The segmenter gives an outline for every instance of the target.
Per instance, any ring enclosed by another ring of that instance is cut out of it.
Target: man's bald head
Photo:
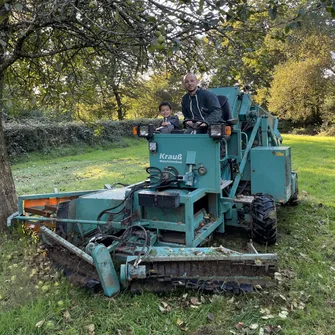
[[[196,92],[198,84],[198,80],[195,74],[193,73],[187,73],[184,78],[183,81],[184,86],[187,91],[190,95],[194,95]]]

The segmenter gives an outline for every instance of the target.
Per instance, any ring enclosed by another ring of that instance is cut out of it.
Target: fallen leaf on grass
[[[301,252],[299,252],[299,254],[302,258],[306,259],[309,257],[307,255]]]
[[[267,315],[260,317],[265,320],[274,318],[274,316],[270,314],[271,315]]]
[[[66,310],[63,314],[63,316],[66,320],[67,321],[71,320],[70,319],[70,314],[68,310]]]
[[[169,306],[166,302],[162,301],[161,304],[164,308],[168,308]]]
[[[282,329],[281,326],[277,325],[279,326],[265,325],[264,328],[264,335],[271,335],[279,333],[281,330]]]
[[[178,318],[176,322],[177,325],[179,326],[180,330],[185,331],[189,330],[188,329],[187,324],[184,322],[179,318]]]
[[[197,306],[201,305],[201,303],[198,298],[194,297],[193,296],[190,300],[191,304]]]
[[[278,314],[280,318],[285,319],[286,319],[288,315],[288,311],[284,310],[282,311]]]
[[[184,332],[188,331],[188,328],[186,323],[184,323],[178,327],[181,329],[179,330],[186,331]]]
[[[248,327],[252,330],[256,330],[259,326],[258,324],[252,324]]]
[[[233,303],[235,300],[233,296],[232,298],[228,300],[229,303]]]
[[[271,313],[271,311],[267,308],[261,308],[260,311],[261,314],[267,314],[267,315]]]
[[[179,317],[176,322],[176,323],[178,326],[182,324],[183,322]]]
[[[265,320],[274,318],[274,317],[271,313],[271,311],[267,308],[261,308],[260,311],[261,314],[266,314],[261,317],[261,318]]]
[[[160,312],[165,313],[169,312],[170,310],[171,312],[171,307],[165,302],[161,302],[159,306],[159,308]]]
[[[237,322],[239,323],[235,324],[235,328],[238,329],[243,329],[245,327],[245,323],[243,322]]]
[[[45,321],[46,320],[42,320],[38,322],[37,322],[35,326],[35,327],[40,328],[42,327]]]
[[[212,313],[208,312],[207,317],[210,322],[213,322],[214,320],[214,315]]]
[[[89,332],[90,335],[95,335],[95,328],[94,324],[90,324],[85,327]]]
[[[296,277],[296,274],[291,270],[287,269],[283,269],[282,271],[281,269],[281,273],[285,278],[292,279]]]
[[[291,311],[293,311],[295,307],[296,308],[301,310],[305,309],[306,304],[304,302],[300,301],[299,300],[299,304],[295,298],[291,303],[290,308]]]
[[[281,273],[277,272],[275,272],[274,275],[274,279],[278,281],[282,281],[283,279],[283,277]]]
[[[280,294],[279,297],[285,301],[287,301],[286,297]]]

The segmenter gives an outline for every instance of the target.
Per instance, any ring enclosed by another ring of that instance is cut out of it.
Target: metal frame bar
[[[250,136],[248,144],[244,152],[244,154],[240,164],[239,167],[240,172],[239,173],[235,178],[232,188],[229,194],[229,197],[232,198],[235,196],[236,192],[242,176],[245,167],[247,162],[248,156],[249,153],[252,147],[253,143],[258,131],[259,127],[261,123],[261,118],[258,118],[256,122],[252,132]]]
[[[94,263],[93,258],[84,251],[80,249],[60,236],[55,233],[49,229],[43,226],[40,229],[43,239],[43,234],[47,235],[46,236],[51,238],[63,246],[70,251],[74,253],[78,256],[92,265],[94,265]]]
[[[53,218],[41,217],[29,216],[25,216],[19,215],[21,216],[15,216],[14,218],[19,220],[26,221],[40,221],[35,223],[40,225],[40,222],[50,222],[54,223],[59,222],[66,223],[85,224],[91,225],[92,224],[106,224],[109,222],[107,221],[85,220],[78,219],[63,219]]]
[[[210,248],[180,248],[158,247],[152,247],[149,255],[142,260],[146,262],[160,262],[183,261],[194,260],[198,261],[213,260],[217,260],[248,261],[255,260],[255,265],[264,266],[263,262],[270,261],[277,262],[278,257],[277,254],[270,253],[266,254],[255,253],[242,253],[226,248],[222,247]],[[127,259],[127,263],[133,261],[136,257],[130,255]]]

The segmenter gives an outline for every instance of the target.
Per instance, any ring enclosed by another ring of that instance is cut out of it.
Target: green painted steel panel
[[[123,187],[121,188],[116,188],[98,192],[93,192],[86,195],[81,196],[81,198],[89,199],[109,199],[122,200],[126,197],[125,196],[126,191],[132,189],[128,187]]]
[[[252,194],[260,193],[264,193],[272,195],[276,201],[285,202],[291,197],[291,156],[290,147],[256,147],[251,149],[250,153],[251,169],[251,188]]]
[[[122,202],[125,197],[125,192],[129,188],[125,187],[123,188],[117,188],[100,192],[95,192],[82,196],[75,200],[76,202],[75,208],[76,212],[76,219],[83,220],[97,220],[98,215],[104,210],[116,206]],[[91,225],[84,225],[84,231],[86,232],[96,228],[96,223]],[[100,221],[104,221],[108,219],[107,215],[103,215]],[[121,207],[115,209],[113,212],[117,212],[123,207],[119,206]]]
[[[233,130],[231,136],[231,137],[228,142],[228,152],[230,157],[228,158],[234,158],[238,160],[239,162],[242,158],[241,149],[241,132],[238,128],[238,130]]]
[[[247,121],[250,110],[252,103],[251,99],[249,94],[243,94],[241,105],[239,113],[239,120],[246,121]]]
[[[212,139],[206,134],[155,134],[151,142],[157,142],[157,153],[150,152],[150,166],[153,167],[158,168],[162,171],[167,167],[171,166],[177,169],[179,175],[184,175],[189,172],[189,164],[192,164],[193,173],[195,177],[194,180],[193,188],[202,188],[209,192],[218,193],[220,192],[220,149],[220,143]],[[197,171],[200,166],[206,167],[207,171],[206,175],[200,175]],[[153,174],[157,174],[157,172],[153,170]]]
[[[102,244],[98,244],[93,250],[92,255],[97,272],[99,276],[100,281],[104,291],[105,295],[110,297],[116,294],[120,291],[120,283],[116,272],[114,266],[111,256],[107,248]]]
[[[186,164],[196,164],[196,153],[197,155],[196,151],[187,151],[186,162]]]
[[[143,219],[154,220],[164,221],[175,222],[175,223],[180,222],[185,223],[185,207],[182,203],[180,206],[174,209],[167,208],[149,207],[143,207],[142,214]],[[157,227],[160,228],[162,227]]]

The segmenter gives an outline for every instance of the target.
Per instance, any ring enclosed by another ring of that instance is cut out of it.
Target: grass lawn
[[[43,251],[33,237],[27,237],[16,231],[10,236],[0,236],[0,334],[7,335],[27,334],[102,335],[190,334],[195,335],[242,334],[335,335],[335,144],[335,138],[285,135],[283,144],[292,146],[293,167],[299,174],[300,205],[292,207],[280,206],[278,210],[278,244],[266,250],[279,253],[279,283],[275,288],[238,296],[226,295],[200,295],[190,292],[160,296],[149,293],[134,296],[122,291],[117,297],[107,298],[101,293],[92,293],[73,286],[51,267]],[[145,168],[148,164],[147,143],[143,141],[125,148],[92,151],[84,154],[58,158],[49,158],[33,154],[28,161],[13,165],[13,172],[18,194],[50,192],[55,188],[61,191],[102,188],[104,184],[117,182],[132,183],[146,178]],[[234,234],[225,237],[228,241],[234,239]]]

